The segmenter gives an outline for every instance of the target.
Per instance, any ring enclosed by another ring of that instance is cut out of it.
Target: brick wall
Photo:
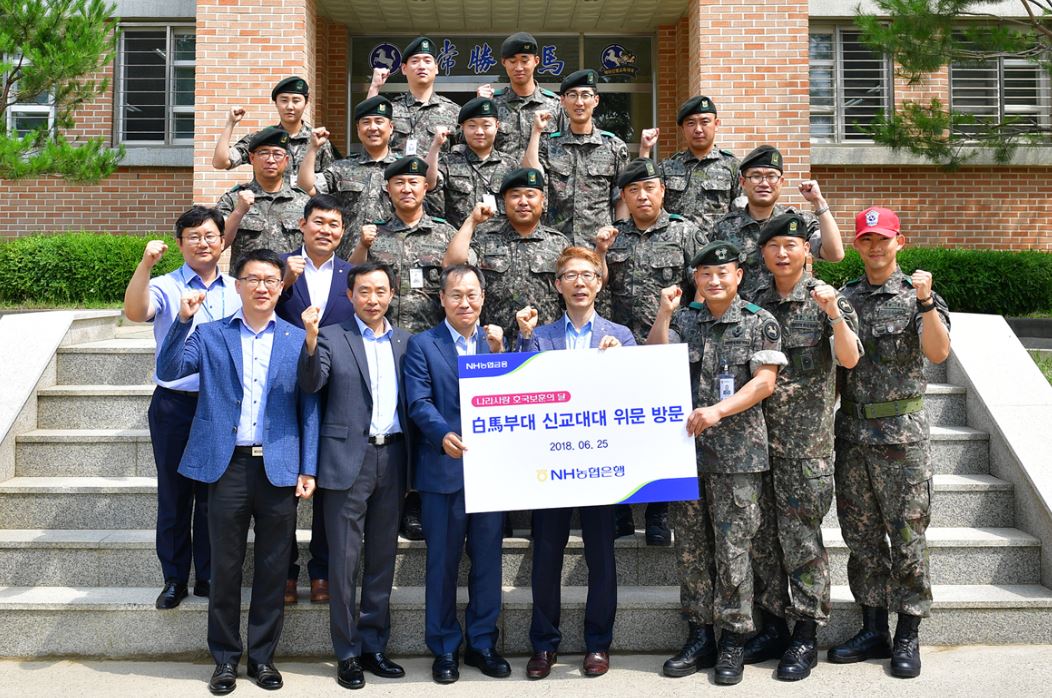
[[[661,157],[665,157],[685,147],[685,142],[676,123],[676,115],[681,104],[691,96],[689,81],[682,79],[688,68],[687,59],[690,42],[690,35],[687,16],[675,24],[659,27],[657,33],[658,77],[655,85],[657,106],[656,125],[660,127],[661,134],[658,146]]]
[[[347,118],[347,29],[345,25],[339,24],[322,17],[317,17],[317,40],[316,73],[318,77],[317,92],[318,96],[314,105],[316,125],[328,128],[331,134],[331,140],[341,153],[346,154],[348,143],[346,124]]]

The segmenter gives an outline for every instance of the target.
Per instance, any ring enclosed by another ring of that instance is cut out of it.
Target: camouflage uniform
[[[630,328],[638,344],[643,345],[657,314],[661,289],[674,284],[686,282],[690,279],[689,265],[694,256],[708,241],[703,232],[687,219],[662,210],[654,224],[646,231],[639,229],[631,217],[617,222],[618,235],[606,254],[608,273],[607,288],[610,294],[612,307],[611,320]]]
[[[741,194],[739,175],[739,161],[731,152],[713,147],[700,161],[688,150],[678,152],[658,163],[658,171],[662,174],[666,188],[664,206],[670,212],[677,213],[694,222],[708,237],[712,237],[716,221],[731,211],[732,204]]]
[[[559,97],[554,93],[538,86],[530,96],[520,97],[510,86],[495,90],[493,100],[497,105],[500,125],[495,144],[496,148],[520,161],[527,147],[532,131],[533,120],[536,112],[546,110],[557,116],[561,113]],[[558,129],[554,118],[545,129],[549,132]]]
[[[444,126],[448,128],[451,136],[457,131],[460,106],[451,100],[433,92],[428,101],[419,103],[413,96],[408,90],[401,95],[391,95],[393,130],[389,148],[406,153],[406,143],[412,138],[417,142],[416,155],[422,158],[426,157],[437,127]],[[453,138],[447,140],[443,150],[449,151]]]
[[[310,142],[312,127],[305,121],[301,123],[301,128],[297,134],[289,136],[288,146],[289,152],[289,163],[285,175],[290,182],[294,182]],[[237,141],[231,148],[229,154],[230,168],[234,168],[249,162],[249,145],[252,139],[259,131],[249,133]],[[320,172],[339,159],[339,154],[331,142],[327,142],[316,154],[315,165],[315,172]],[[283,128],[279,123],[278,127]]]
[[[378,225],[377,235],[368,252],[368,260],[385,262],[391,266],[396,276],[397,291],[393,296],[387,315],[390,322],[415,334],[433,327],[444,318],[438,295],[443,256],[456,230],[441,218],[433,218],[425,214],[415,226],[409,227],[396,215]],[[413,288],[413,269],[420,269],[422,278],[422,287]]]
[[[299,222],[303,216],[305,206],[310,197],[300,189],[285,182],[280,190],[273,193],[265,192],[254,179],[249,183],[237,185],[223,195],[216,206],[226,218],[236,208],[239,191],[246,189],[255,193],[255,201],[242,219],[231,247],[230,268],[234,268],[241,256],[252,250],[265,248],[281,254],[298,251],[303,243]]]
[[[770,273],[764,265],[758,242],[761,233],[768,220],[757,221],[750,216],[747,209],[737,211],[732,211],[718,220],[711,236],[712,240],[726,240],[736,245],[742,253],[746,254],[746,260],[743,265],[744,275],[738,290],[739,295],[746,299],[752,300],[756,291],[762,280],[770,277]],[[808,241],[812,256],[816,259],[820,259],[821,243],[821,235],[817,218],[808,212],[799,211],[795,208],[776,204],[772,212],[771,219],[783,213],[795,212],[806,221],[810,232]]]
[[[750,562],[750,543],[760,524],[759,502],[763,472],[768,469],[768,447],[762,407],[758,404],[741,413],[726,418],[697,437],[699,471],[704,484],[714,537],[712,548],[716,571],[712,621],[723,629],[737,633],[751,632],[754,628],[752,613],[752,572]],[[714,318],[704,304],[693,303],[673,315],[669,335],[670,342],[687,342],[694,407],[713,406],[719,401],[718,376],[725,364],[734,377],[734,389],[739,391],[762,365],[785,365],[778,322],[766,311],[736,296],[721,318]],[[705,600],[707,594],[701,574],[689,572],[690,564],[708,566],[703,549],[691,555],[689,551],[680,551],[681,587],[689,580],[699,585],[693,589],[681,590],[681,599]],[[681,520],[688,509],[677,505],[677,538],[686,521]],[[704,609],[696,609],[686,615],[706,621]]]
[[[330,165],[315,177],[315,189],[318,194],[333,194],[341,203],[347,216],[344,236],[335,253],[343,259],[348,259],[354,248],[352,241],[363,225],[391,217],[393,210],[385,186],[384,169],[401,157],[389,148],[387,155],[379,160],[371,160],[366,152],[355,153]]]
[[[484,194],[492,194],[497,202],[499,213],[503,213],[503,200],[499,193],[504,176],[519,166],[519,162],[507,154],[494,149],[483,161],[466,145],[454,145],[449,153],[440,158],[438,190],[441,194],[444,210],[444,216],[454,227],[459,228],[470,214],[475,205],[482,200]]]
[[[495,323],[501,325],[509,346],[515,347],[513,339],[517,334],[516,312],[528,304],[538,310],[538,325],[554,322],[563,311],[560,303],[561,297],[555,292],[554,281],[557,259],[568,243],[565,237],[556,230],[540,224],[526,237],[521,236],[504,217],[496,217],[478,227],[472,241],[472,249],[486,280],[486,301],[482,310],[482,324]]]
[[[785,298],[781,298],[771,279],[760,286],[755,301],[778,319],[782,332],[782,346],[789,363],[779,374],[774,394],[764,401],[763,407],[768,434],[771,469],[765,476],[761,508],[762,524],[753,542],[753,565],[758,605],[777,616],[826,622],[830,608],[828,555],[822,541],[821,524],[833,498],[833,418],[835,403],[835,356],[830,342],[834,329],[827,314],[810,296],[818,281],[805,275]],[[857,332],[858,318],[850,304],[841,297],[837,301],[840,314],[851,330]],[[792,601],[786,588],[787,576]]]
[[[613,216],[619,192],[615,182],[628,161],[627,145],[612,133],[594,128],[589,135],[574,135],[570,130],[556,131],[540,138],[539,159],[547,181],[547,223],[561,232],[576,245],[593,248],[596,233],[599,228],[613,223]]]
[[[925,532],[929,524],[932,472],[929,448],[929,424],[921,403],[927,384],[923,371],[924,359],[919,336],[926,317],[919,312],[911,278],[896,270],[882,286],[872,286],[864,276],[847,284],[841,291],[858,312],[861,340],[866,353],[853,370],[839,369],[838,381],[842,403],[836,417],[836,494],[839,523],[850,552],[848,571],[850,589],[858,604],[927,618],[932,600]],[[901,410],[909,414],[866,418],[858,412],[877,409],[872,404],[916,399],[916,404]],[[943,299],[933,292],[936,309],[947,329],[950,325],[949,311]],[[884,534],[891,540],[890,552]]]

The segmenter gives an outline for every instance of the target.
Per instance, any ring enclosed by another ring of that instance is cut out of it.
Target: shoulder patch
[[[436,216],[431,216],[431,220],[436,222],[443,223],[447,223],[448,221],[444,218]]]
[[[544,95],[548,97],[557,98],[559,97],[553,92],[545,88],[540,88],[540,92]]]
[[[549,132],[549,138],[554,138],[560,136],[561,136],[561,131],[556,130],[558,131]]]
[[[771,319],[766,321],[765,321],[762,327],[762,333],[766,339],[772,342],[778,341],[780,338],[780,328],[778,322],[775,320]]]
[[[849,301],[840,295],[837,300],[837,305],[842,314],[851,314],[855,312]]]
[[[600,134],[603,136],[612,138],[617,136],[617,135],[609,131],[601,130],[600,129]]]
[[[677,221],[681,221],[686,220],[682,215],[675,213],[669,213],[669,219],[672,220]]]
[[[743,307],[747,311],[751,313],[755,314],[761,311],[762,309],[760,306],[750,302],[746,302]]]

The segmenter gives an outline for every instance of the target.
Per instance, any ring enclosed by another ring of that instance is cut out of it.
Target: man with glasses
[[[840,231],[816,180],[802,180],[798,186],[802,197],[813,206],[813,214],[798,211],[792,206],[778,204],[784,179],[782,154],[772,145],[760,145],[741,160],[739,182],[748,202],[743,210],[730,212],[717,221],[712,237],[715,240],[726,240],[738,247],[745,256],[743,266],[744,275],[738,294],[750,301],[762,279],[769,278],[770,274],[763,265],[758,239],[770,219],[783,213],[799,213],[807,223],[809,247],[812,257],[838,263],[845,256]]]
[[[199,376],[192,374],[176,380],[164,381],[155,374],[156,387],[148,411],[150,435],[157,472],[157,500],[156,551],[162,567],[164,586],[154,605],[159,609],[175,608],[187,594],[191,558],[194,565],[196,580],[192,593],[204,597],[210,594],[211,560],[207,519],[207,488],[178,473],[178,466],[188,440],[193,416],[198,402]],[[168,274],[151,279],[151,271],[168,249],[162,240],[149,241],[126,290],[124,301],[124,314],[131,322],[152,322],[156,347],[160,347],[178,313],[182,295],[205,294],[190,331],[201,321],[219,320],[241,308],[241,301],[232,278],[220,272],[218,266],[223,247],[222,240],[223,217],[217,209],[195,206],[182,214],[175,223],[176,241],[185,263],[180,268]]]
[[[269,249],[277,253],[289,253],[301,247],[302,243],[299,221],[309,196],[297,187],[290,185],[284,174],[289,163],[289,134],[279,127],[269,127],[258,132],[249,144],[249,157],[253,170],[252,182],[235,186],[220,198],[217,207],[226,218],[223,243],[231,249],[230,265],[234,268],[241,257],[251,250]]]
[[[599,103],[598,74],[592,68],[572,72],[563,79],[560,90],[562,108],[567,121],[567,128],[542,135],[555,115],[544,111],[536,111],[529,143],[523,158],[523,166],[541,170],[548,181],[548,223],[564,234],[573,245],[595,248],[597,230],[624,216],[626,211],[619,199],[616,182],[628,161],[627,145],[613,133],[596,129],[593,118],[594,110]]]

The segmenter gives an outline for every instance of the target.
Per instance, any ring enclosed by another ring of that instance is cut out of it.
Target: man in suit
[[[556,263],[555,287],[565,300],[566,312],[559,320],[536,328],[538,312],[529,305],[517,313],[520,350],[531,351],[601,349],[636,345],[631,329],[602,318],[595,311],[595,299],[602,286],[600,261],[595,252],[582,247],[569,247],[562,252]],[[535,509],[533,516],[533,555],[531,580],[533,607],[530,638],[534,653],[527,665],[527,676],[532,679],[547,678],[556,659],[562,634],[559,630],[563,557],[569,534],[573,508]],[[585,656],[582,669],[585,676],[596,677],[607,673],[617,599],[616,567],[614,554],[615,510],[613,505],[579,507],[585,556],[588,569],[588,587],[584,624]]]
[[[303,247],[298,251],[281,256],[286,264],[283,290],[276,309],[278,316],[303,329],[302,313],[312,307],[318,308],[322,327],[350,321],[355,312],[347,294],[350,264],[336,256],[335,252],[343,236],[345,228],[344,210],[333,196],[319,195],[308,200],[299,223],[303,236]],[[309,545],[311,559],[307,567],[310,579],[310,599],[313,604],[329,602],[329,556],[324,521],[324,495],[319,491],[313,500],[311,538]],[[285,592],[285,604],[297,603],[298,547],[294,539]]]
[[[208,485],[208,523],[213,556],[207,639],[216,667],[208,687],[217,696],[234,690],[243,647],[239,633],[242,573],[250,521],[254,519],[254,576],[248,622],[248,673],[262,688],[274,690],[284,685],[272,661],[283,623],[284,607],[282,595],[295,523],[297,497],[309,498],[314,491],[317,460],[319,411],[317,397],[301,392],[296,385],[296,363],[306,333],[276,316],[274,310],[279,296],[284,265],[275,252],[261,248],[244,254],[233,270],[243,308],[225,319],[200,325],[188,339],[192,319],[206,298],[201,290],[182,295],[178,321],[174,322],[158,354],[157,374],[164,381],[195,373],[200,374],[200,396],[178,473]]]
[[[331,574],[330,633],[338,663],[337,682],[353,690],[365,686],[363,668],[382,678],[401,678],[405,670],[384,656],[390,633],[390,597],[393,581],[399,522],[399,510],[405,488],[408,445],[405,438],[408,423],[403,382],[399,377],[410,333],[392,326],[385,317],[394,287],[394,272],[386,263],[370,262],[351,269],[348,296],[355,310],[352,318],[336,325],[322,326],[320,309],[312,305],[302,313],[307,339],[298,365],[301,389],[313,394],[327,387],[328,395],[323,411],[318,466],[318,486],[325,496],[325,525],[331,545]],[[356,578],[360,557],[364,560],[362,601],[356,613]]]
[[[479,327],[478,320],[484,301],[484,277],[476,267],[461,263],[442,270],[439,296],[446,318],[436,326],[410,338],[403,368],[410,417],[423,435],[415,453],[415,486],[421,495],[424,532],[427,545],[425,593],[425,642],[435,657],[432,668],[433,679],[439,683],[452,683],[459,679],[458,655],[465,634],[456,617],[457,571],[466,539],[471,566],[469,574],[470,595],[465,617],[467,640],[465,663],[479,668],[485,675],[502,678],[510,675],[510,665],[495,650],[498,633],[496,626],[501,604],[502,512],[465,514],[462,456],[467,447],[462,439],[457,357],[502,351],[503,333],[498,325]]]

